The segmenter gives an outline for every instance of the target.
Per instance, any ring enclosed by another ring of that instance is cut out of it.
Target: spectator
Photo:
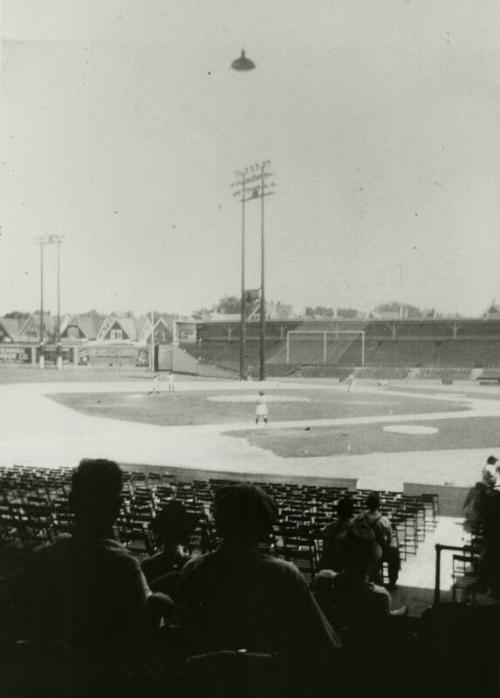
[[[488,495],[496,486],[499,479],[498,474],[497,458],[491,455],[488,458],[485,465],[482,470],[482,479],[473,486],[467,495],[463,505],[464,515],[464,531],[475,533],[482,524],[481,517],[481,511],[482,505]]]
[[[325,526],[322,532],[323,536],[324,544],[323,550],[320,562],[320,569],[329,569],[339,573],[344,568],[343,551],[343,543],[348,530],[352,522],[354,511],[354,503],[351,497],[344,497],[338,502],[337,509],[337,518]]]
[[[322,570],[316,577],[313,584],[313,590],[316,598],[330,620],[335,623],[344,626],[364,626],[376,624],[391,615],[404,615],[407,611],[406,606],[396,611],[390,611],[391,596],[386,589],[371,582],[370,578],[382,559],[382,549],[376,539],[375,531],[365,519],[356,519],[349,528],[343,542],[344,552],[344,570],[336,575],[330,570]]]
[[[490,456],[483,471],[482,481],[475,486],[474,507],[477,513],[477,522],[482,527],[483,539],[483,549],[480,560],[478,582],[472,586],[479,592],[490,592],[492,596],[500,598],[500,490],[499,486],[500,478],[500,470],[497,465],[497,458]]]
[[[379,493],[373,492],[368,495],[366,502],[367,510],[355,519],[357,521],[364,521],[371,527],[375,535],[375,539],[380,546],[382,551],[382,558],[378,565],[374,568],[374,580],[378,583],[383,583],[383,575],[382,564],[385,560],[388,565],[388,571],[389,581],[388,588],[392,590],[396,588],[400,567],[400,559],[398,547],[393,539],[391,523],[389,519],[381,513],[380,509],[381,503]]]
[[[277,512],[273,501],[259,488],[244,484],[220,488],[216,493],[214,504],[215,525],[222,541],[218,550],[193,559],[185,566],[181,577],[180,600],[180,620],[187,641],[193,653],[244,649],[278,654],[288,670],[292,694],[313,695],[313,681],[321,678],[320,666],[325,667],[325,659],[332,660],[340,643],[312,596],[299,572],[293,565],[258,551],[257,544],[269,538]]]
[[[175,500],[168,503],[154,519],[151,523],[151,529],[158,539],[162,547],[160,552],[142,562],[142,570],[148,583],[153,591],[161,591],[176,599],[179,575],[190,556],[184,552],[184,545],[189,532],[189,525],[188,516],[183,504]]]
[[[70,505],[76,515],[73,535],[62,535],[52,543],[36,550],[27,569],[13,585],[13,599],[18,612],[18,632],[44,650],[56,647],[68,648],[70,677],[72,688],[77,686],[82,695],[115,695],[114,690],[126,696],[142,670],[141,655],[149,624],[148,600],[151,593],[137,561],[113,537],[112,526],[119,513],[122,487],[122,474],[117,464],[111,461],[83,459],[73,474],[70,495]]]

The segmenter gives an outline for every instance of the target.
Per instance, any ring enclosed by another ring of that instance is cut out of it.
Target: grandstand
[[[285,321],[267,321],[266,326],[265,356],[269,375],[282,376],[295,374],[332,376],[345,375],[345,368],[356,369],[359,377],[402,378],[410,372],[417,378],[439,377],[443,373],[452,370],[455,377],[474,377],[471,372],[500,368],[500,321],[496,319],[443,319],[401,320],[386,321],[377,320]],[[201,322],[196,324],[196,336],[180,342],[182,347],[203,362],[221,366],[236,372],[239,365],[239,346],[240,326],[238,322]],[[250,322],[247,326],[247,365],[257,364],[259,349],[259,324]],[[361,333],[364,333],[364,351],[361,347]],[[182,337],[182,321],[178,335]]]

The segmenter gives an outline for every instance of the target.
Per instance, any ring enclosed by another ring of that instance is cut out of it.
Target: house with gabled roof
[[[130,317],[124,317],[116,315],[110,315],[104,319],[99,329],[96,339],[97,342],[135,342],[137,339],[137,332],[134,319]]]
[[[142,315],[134,318],[134,322],[136,331],[136,335],[137,341],[142,343],[146,343],[151,334],[151,317],[148,313],[148,315]]]
[[[0,318],[0,342],[17,342],[20,329],[22,325],[25,321],[25,318],[5,318]]]
[[[173,339],[173,322],[168,316],[155,314],[154,319],[154,338],[155,344],[170,344]],[[143,343],[150,343],[151,339],[151,315],[136,318],[137,340]]]
[[[40,342],[40,312],[35,312],[22,322],[17,335],[16,341],[21,342]],[[43,338],[45,343],[53,341],[56,330],[56,319],[48,312],[44,312],[43,317]]]
[[[91,312],[65,316],[61,323],[61,341],[91,341],[96,340],[100,328],[103,323],[104,318],[95,311]]]

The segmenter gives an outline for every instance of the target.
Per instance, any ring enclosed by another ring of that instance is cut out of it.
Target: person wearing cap
[[[257,426],[262,418],[265,425],[268,421],[268,411],[267,400],[264,391],[260,390],[258,394],[256,405],[255,422]]]
[[[218,549],[193,559],[184,567],[181,577],[179,611],[181,627],[187,644],[193,654],[226,650],[245,650],[277,654],[288,669],[288,675],[293,678],[292,695],[307,695],[311,688],[310,680],[320,680],[323,662],[334,660],[340,642],[310,592],[304,580],[295,566],[261,551],[257,544],[267,542],[277,517],[276,507],[272,499],[258,487],[244,484],[218,488],[215,496],[213,513],[217,532],[222,541]]]
[[[370,524],[365,519],[355,519],[350,526],[343,541],[343,570],[336,574],[330,570],[323,570],[314,578],[313,591],[320,605],[325,611],[329,619],[343,626],[360,626],[376,624],[391,615],[405,615],[408,607],[403,607],[394,611],[390,610],[391,596],[387,590],[371,581],[372,575],[382,561],[383,551]]]

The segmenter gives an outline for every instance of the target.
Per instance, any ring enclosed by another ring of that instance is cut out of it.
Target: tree
[[[422,310],[414,305],[402,303],[395,301],[387,303],[382,303],[376,306],[374,310],[375,313],[393,313],[405,318],[414,319],[421,318],[425,315],[425,311]]]
[[[354,308],[349,307],[347,308],[337,308],[337,317],[343,319],[355,319],[359,316],[359,312],[358,310]]]
[[[305,307],[305,316],[313,318],[333,318],[335,314],[334,309],[330,307],[320,306],[314,307]]]
[[[12,311],[6,314],[3,316],[7,319],[17,319],[15,320],[27,319],[30,315],[30,313],[22,311]]]
[[[201,308],[196,310],[192,312],[192,318],[195,320],[203,321],[209,318],[213,312],[214,308],[210,308]]]
[[[226,296],[221,299],[217,305],[217,312],[224,314],[236,314],[240,312],[241,304],[240,298],[236,296]]]

